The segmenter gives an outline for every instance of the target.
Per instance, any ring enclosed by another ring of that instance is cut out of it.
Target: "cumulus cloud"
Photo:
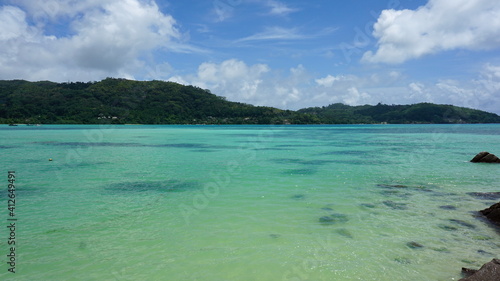
[[[385,75],[378,75],[375,83],[373,75],[366,77],[360,77],[353,75],[337,75],[339,76],[328,75],[322,78],[315,79],[315,81],[318,86],[313,97],[314,100],[324,100],[329,102],[327,103],[342,103],[350,105],[356,105],[369,104],[374,102],[372,95],[368,93],[367,85],[375,85],[382,80],[386,81],[391,76],[389,74]],[[324,101],[322,105],[327,105]]]
[[[257,64],[250,66],[243,62],[235,59],[230,59],[219,64],[211,62],[202,63],[198,68],[196,75],[188,75],[184,77],[180,76],[174,76],[169,79],[170,81],[177,82],[184,84],[191,84],[205,89],[209,89],[213,92],[226,97],[231,100],[247,102],[252,101],[261,101],[257,96],[261,93],[260,89],[263,81],[263,75],[270,70],[268,66],[264,64]]]
[[[346,78],[343,76],[337,76],[327,75],[326,77],[317,79],[315,81],[317,84],[325,87],[329,87],[333,86],[334,83],[338,81],[344,80]]]
[[[229,59],[220,63],[208,62],[200,64],[196,73],[182,76],[173,76],[168,80],[184,84],[188,84],[211,90],[215,94],[227,97],[228,100],[260,105],[272,106],[284,109],[298,109],[313,106],[323,106],[333,103],[339,102],[352,105],[367,104],[375,103],[381,97],[373,94],[365,87],[372,84],[372,77],[365,78],[352,75],[342,75],[334,76],[329,74],[321,78],[314,77],[302,64],[291,68],[286,72],[275,70],[265,64],[259,64],[249,65],[238,59]],[[392,79],[390,73],[379,75],[380,84]]]
[[[434,83],[430,83],[412,82],[408,84],[406,92],[410,93],[406,100],[408,103],[421,102],[430,102],[442,104],[449,104],[488,111],[500,114],[500,66],[486,64],[475,79],[460,81],[451,79],[439,80]]]
[[[496,48],[500,47],[500,2],[488,0],[430,0],[427,4],[415,10],[383,10],[374,26],[373,36],[378,39],[378,48],[375,53],[369,51],[364,54],[362,60],[366,62],[379,63],[399,63],[426,55],[448,50],[461,49],[475,50]]]
[[[220,63],[206,62],[200,65],[196,74],[181,76],[173,76],[168,80],[185,84],[190,84],[209,89],[214,93],[218,95],[227,97],[228,100],[248,103],[256,105],[260,105],[273,106],[281,108],[297,108],[297,105],[304,102],[305,93],[304,90],[310,80],[309,75],[305,68],[301,65],[290,69],[286,76],[280,76],[266,64],[259,64],[249,65],[240,60],[234,59],[229,59]]]
[[[175,20],[169,15],[163,14],[154,2],[145,3],[138,0],[113,0],[99,1],[90,0],[86,1],[75,1],[75,7],[70,7],[70,1],[58,1],[56,6],[54,1],[45,1],[49,8],[53,6],[53,11],[42,17],[30,8],[23,9],[25,1],[21,1],[19,6],[4,6],[0,8],[0,79],[6,79],[51,80],[55,81],[100,79],[111,75],[132,78],[134,70],[145,66],[140,58],[144,53],[159,49],[174,51],[184,51],[189,50],[182,43],[182,34],[178,31]],[[70,31],[66,34],[47,35],[46,24],[69,17]]]
[[[348,94],[343,97],[343,101],[345,104],[352,105],[357,105],[362,104],[368,100],[369,100],[370,96],[370,95],[365,92],[360,92],[356,87],[352,87],[348,89],[347,88],[347,93]]]
[[[450,104],[500,113],[500,66],[489,64],[485,65],[480,73],[473,79],[459,81],[455,80],[439,80],[432,82],[409,81],[403,73],[393,71],[377,72],[375,79],[373,73],[362,76],[347,74],[334,75],[330,74],[320,77],[315,77],[302,64],[291,68],[286,72],[272,69],[269,65],[263,64],[250,65],[238,59],[230,59],[219,63],[207,62],[200,64],[196,73],[188,75],[174,76],[168,80],[183,84],[192,85],[211,90],[215,94],[227,97],[228,100],[275,107],[285,109],[297,109],[315,106],[324,106],[334,103],[341,103],[353,105],[375,104],[379,102],[390,104],[408,104],[424,102],[430,102],[442,104]]]

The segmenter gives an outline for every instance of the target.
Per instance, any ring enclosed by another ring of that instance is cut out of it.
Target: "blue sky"
[[[0,2],[0,79],[50,80],[59,82],[76,81],[98,81],[107,77],[119,77],[140,80],[163,80],[199,86],[229,100],[288,109],[327,105],[338,102],[354,105],[383,103],[390,104],[408,104],[420,102],[431,102],[476,108],[500,114],[500,2],[489,0],[397,0],[313,1],[245,0],[168,1],[162,0],[4,0]]]

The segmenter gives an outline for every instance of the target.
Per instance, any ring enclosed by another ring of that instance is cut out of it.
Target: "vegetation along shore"
[[[378,124],[382,123],[401,124],[435,124],[472,123],[500,123],[500,118],[497,114],[461,107],[428,103],[421,103],[409,105],[388,105],[384,104],[355,106],[351,106],[339,103],[321,107],[313,107],[296,110],[284,110],[275,108],[228,101],[223,97],[213,94],[208,90],[192,86],[187,86],[172,82],[158,81],[138,81],[108,78],[98,82],[57,83],[48,81],[32,82],[21,80],[0,81],[0,124],[99,124],[103,123],[124,124]]]

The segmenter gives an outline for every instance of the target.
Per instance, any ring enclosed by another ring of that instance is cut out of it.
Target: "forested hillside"
[[[298,110],[298,112],[310,114],[319,118],[322,122],[330,124],[372,123],[390,123],[397,124],[426,123],[500,123],[500,116],[495,114],[477,110],[449,105],[441,105],[429,103],[421,103],[410,105],[392,105],[378,104],[374,106],[369,105],[357,106],[349,106],[337,103],[324,107],[315,107]]]
[[[0,81],[0,123],[22,123],[97,124],[105,122],[120,124],[132,123],[137,124],[277,124],[290,123],[299,124],[320,122],[316,117],[291,111],[287,111],[269,107],[260,107],[247,104],[226,101],[224,97],[216,96],[209,91],[192,86],[184,86],[173,82],[153,81],[148,82],[109,78],[100,82],[76,83],[33,82],[21,81]]]
[[[0,123],[7,124],[15,123],[58,124],[97,124],[101,123],[130,124],[331,124],[390,123],[500,123],[500,116],[482,111],[448,105],[441,105],[426,103],[411,105],[376,105],[350,106],[342,104],[333,104],[328,106],[307,108],[296,111],[278,109],[228,101],[223,97],[217,96],[206,90],[192,86],[185,86],[174,82],[154,81],[137,81],[109,78],[99,82],[56,83],[47,81],[37,82],[29,82],[21,80],[0,81]]]

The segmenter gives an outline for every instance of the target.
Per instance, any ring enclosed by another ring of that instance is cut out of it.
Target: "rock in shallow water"
[[[297,195],[292,195],[291,198],[296,200],[300,200],[305,199],[306,196],[303,194],[295,194]]]
[[[408,210],[407,203],[399,203],[389,200],[385,201],[383,201],[383,204],[395,210]]]
[[[461,220],[455,219],[449,219],[449,221],[458,225],[466,227],[470,229],[474,229],[477,227],[474,225]]]
[[[363,203],[359,205],[362,207],[363,207],[371,209],[376,207],[376,205],[368,203]]]
[[[484,151],[477,154],[470,162],[479,163],[500,163],[500,159],[496,156],[493,154]]]
[[[410,248],[413,249],[417,249],[425,247],[421,244],[413,241],[412,242],[408,242],[406,245]]]
[[[337,228],[336,233],[344,237],[352,239],[353,237],[352,233],[348,230],[344,228],[340,228],[342,229],[338,229]]]
[[[329,225],[337,223],[344,223],[348,221],[348,217],[344,214],[334,213],[332,214],[327,216],[323,216],[319,218],[319,222],[324,225]]]
[[[466,268],[462,268],[463,273],[470,276],[461,279],[458,281],[496,281],[500,280],[500,259],[494,259],[489,262],[485,264],[478,270],[474,270]]]
[[[439,206],[440,209],[451,210],[456,210],[457,208],[455,206],[451,205],[442,205],[444,206]]]
[[[438,227],[444,230],[449,231],[455,231],[459,229],[457,228],[452,226],[441,224],[439,225],[438,226]]]
[[[467,194],[478,199],[485,200],[493,200],[500,199],[500,192],[469,192]]]
[[[486,209],[480,211],[480,212],[487,217],[490,221],[499,225],[500,225],[500,202],[493,205]]]
[[[397,263],[404,264],[411,264],[411,260],[408,258],[402,257],[398,257],[393,260],[397,262]]]

